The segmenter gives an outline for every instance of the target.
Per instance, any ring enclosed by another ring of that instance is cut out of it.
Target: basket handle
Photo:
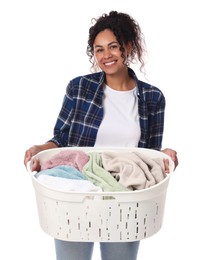
[[[134,198],[134,192],[123,192],[125,193],[117,192],[95,192],[94,194],[90,192],[88,193],[78,193],[79,196],[75,195],[74,198],[77,201],[83,202],[84,201],[94,201],[94,203],[98,203],[99,200],[103,201],[120,202],[128,202],[132,200],[133,198],[136,202],[137,200],[135,196]],[[144,195],[139,194],[141,195],[139,196],[144,198]]]

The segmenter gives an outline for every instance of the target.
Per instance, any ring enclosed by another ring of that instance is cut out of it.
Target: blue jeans
[[[71,242],[59,240],[55,239],[56,257],[57,260],[91,260],[93,251],[94,243],[90,242]],[[136,260],[139,247],[139,241],[135,241],[137,242],[122,242],[118,243],[110,242],[107,243],[103,242],[100,243],[101,255],[101,259],[104,260]]]

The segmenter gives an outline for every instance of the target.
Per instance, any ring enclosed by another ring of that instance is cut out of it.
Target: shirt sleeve
[[[53,142],[60,147],[64,147],[67,146],[70,129],[71,125],[71,121],[73,117],[74,111],[74,105],[73,92],[72,83],[70,82],[67,87],[66,90],[66,91],[58,117],[54,128],[54,137],[47,142]]]
[[[164,128],[164,121],[165,107],[166,101],[165,103],[165,98],[163,94],[159,89],[155,88],[152,95],[152,99],[151,99],[149,112],[148,119],[149,120],[148,124],[149,128],[148,143],[148,148],[159,150],[161,150]]]

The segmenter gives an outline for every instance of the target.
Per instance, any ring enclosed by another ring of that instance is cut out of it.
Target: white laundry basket
[[[40,226],[45,232],[55,238],[66,241],[97,242],[127,242],[140,240],[151,236],[160,230],[162,225],[165,205],[166,195],[170,174],[161,182],[151,187],[142,190],[122,192],[63,192],[52,189],[44,185],[36,178],[31,170],[32,160],[37,157],[41,162],[47,160],[54,155],[65,149],[81,150],[86,152],[97,151],[95,152],[108,151],[137,151],[145,154],[152,158],[168,158],[170,162],[170,171],[172,172],[174,165],[171,159],[164,153],[149,149],[137,148],[92,148],[88,147],[86,148],[70,147],[72,148],[61,148],[46,150],[34,156],[27,166],[28,171],[32,179],[33,186],[35,190]]]

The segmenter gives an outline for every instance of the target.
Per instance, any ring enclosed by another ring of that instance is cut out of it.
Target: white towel
[[[68,179],[60,177],[56,177],[47,175],[40,175],[37,180],[46,186],[52,189],[65,192],[73,191],[86,192],[102,192],[102,190],[101,188],[96,186],[90,181],[86,180]]]

